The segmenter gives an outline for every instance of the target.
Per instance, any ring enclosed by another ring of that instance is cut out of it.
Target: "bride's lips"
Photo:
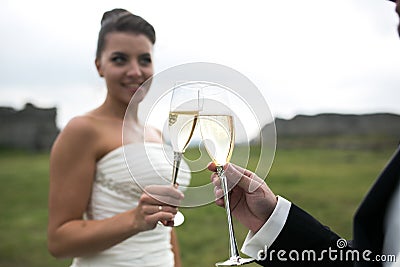
[[[141,84],[122,84],[123,88],[127,90],[132,93],[135,93],[140,88]]]

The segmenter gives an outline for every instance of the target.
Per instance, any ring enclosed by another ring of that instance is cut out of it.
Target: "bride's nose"
[[[142,71],[140,66],[138,62],[136,61],[131,61],[131,62],[128,67],[126,74],[127,76],[136,77],[140,77],[142,75]]]

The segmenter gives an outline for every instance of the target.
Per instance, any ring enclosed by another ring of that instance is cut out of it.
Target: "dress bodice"
[[[172,164],[171,160],[173,153],[171,149],[161,144],[151,143],[142,144],[137,143],[127,145],[114,149],[98,161],[89,205],[85,217],[90,220],[99,220],[107,218],[136,207],[145,186],[157,184],[170,184],[172,169]],[[101,267],[122,266],[173,266],[173,254],[171,250],[170,237],[171,228],[157,225],[155,229],[139,233],[112,247],[91,257],[75,258],[72,267],[91,266]],[[190,173],[186,171],[180,171],[178,178],[178,183],[184,187],[189,185],[190,179]],[[184,166],[188,167],[183,161]]]

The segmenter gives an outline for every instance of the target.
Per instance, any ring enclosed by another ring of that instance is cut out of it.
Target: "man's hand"
[[[229,163],[224,166],[226,178],[227,176],[228,189],[230,189],[230,204],[232,215],[255,234],[266,222],[272,213],[277,203],[277,198],[264,181],[252,172],[230,163]],[[215,172],[211,175],[211,179],[215,187],[214,191],[216,198],[216,204],[220,206],[224,206],[223,193],[220,178],[217,176],[215,164],[211,163],[208,167],[209,170]]]

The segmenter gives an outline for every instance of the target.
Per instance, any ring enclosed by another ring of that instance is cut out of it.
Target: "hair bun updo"
[[[128,11],[124,9],[120,8],[115,9],[111,10],[104,13],[101,20],[101,28],[99,34],[96,54],[96,58],[100,58],[102,52],[104,48],[105,42],[105,37],[108,33],[115,32],[128,32],[145,35],[151,42],[153,44],[155,43],[156,39],[155,31],[152,25],[140,16],[135,15]]]
[[[120,17],[127,15],[131,15],[133,14],[124,9],[118,8],[111,10],[104,13],[101,20],[101,26],[114,20],[114,21],[118,19]]]

